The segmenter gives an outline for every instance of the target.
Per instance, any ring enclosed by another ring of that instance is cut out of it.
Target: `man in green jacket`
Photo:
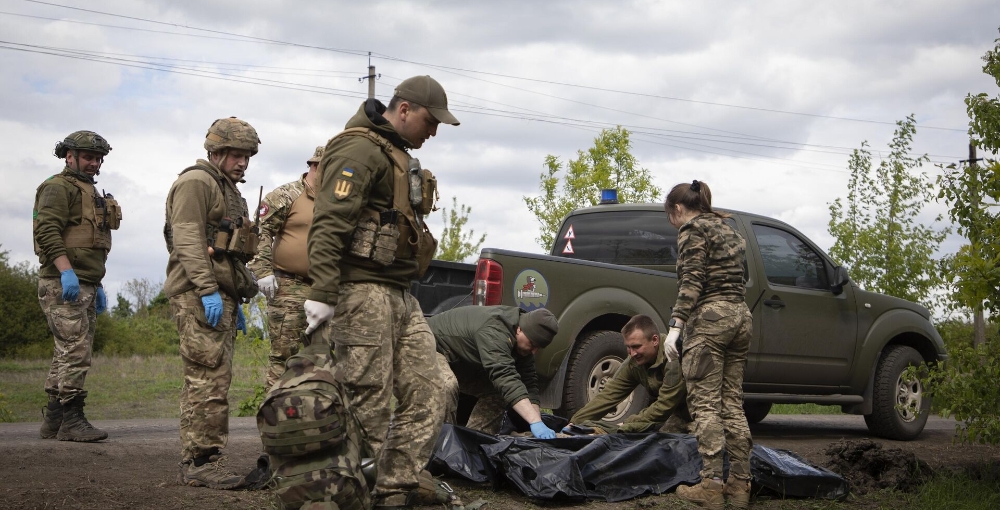
[[[180,399],[180,431],[182,450],[179,478],[180,484],[218,489],[234,489],[243,485],[244,478],[228,471],[218,462],[228,439],[228,392],[232,377],[232,357],[237,330],[247,331],[241,304],[256,295],[258,288],[245,264],[256,252],[257,238],[251,232],[247,205],[236,185],[242,181],[251,157],[257,153],[260,141],[254,128],[244,121],[233,117],[216,120],[209,128],[204,145],[208,156],[181,172],[168,193],[164,234],[169,255],[164,289],[180,336],[179,350],[184,368],[184,379]]]
[[[54,155],[66,161],[63,171],[47,179],[37,188],[33,212],[33,235],[35,250],[40,262],[38,296],[56,345],[45,386],[49,401],[43,411],[42,438],[87,442],[99,441],[108,438],[108,433],[91,426],[82,410],[87,393],[83,384],[90,368],[97,316],[107,309],[107,299],[101,283],[106,271],[106,260],[111,247],[111,231],[118,228],[121,218],[120,208],[111,195],[97,192],[94,178],[99,175],[104,157],[112,150],[107,140],[92,131],[76,131],[55,146]]]
[[[479,398],[466,425],[470,428],[493,434],[498,432],[506,409],[510,407],[529,423],[533,436],[544,439],[554,438],[556,434],[541,421],[534,355],[538,350],[549,345],[558,331],[558,321],[551,312],[543,308],[527,312],[515,306],[467,306],[453,309],[431,317],[428,322],[434,334],[440,363],[447,364],[451,371],[445,372],[448,407],[446,421],[454,423],[460,393]]]
[[[458,125],[458,120],[448,111],[445,90],[430,76],[417,76],[400,82],[387,106],[374,99],[367,100],[347,123],[346,129],[328,142],[320,165],[321,173],[308,242],[309,276],[314,282],[303,306],[308,324],[306,334],[315,331],[336,348],[337,367],[351,396],[351,405],[366,430],[377,457],[377,478],[374,491],[375,507],[402,507],[424,503],[411,494],[419,487],[418,474],[430,458],[444,418],[443,383],[432,334],[417,300],[408,292],[412,280],[422,274],[432,258],[437,244],[423,220],[433,207],[437,181],[406,151],[419,148],[436,133],[439,123]],[[394,408],[390,401],[394,394],[398,402]]]
[[[691,418],[687,411],[685,382],[681,374],[679,360],[668,359],[661,345],[659,332],[652,319],[645,315],[635,315],[622,330],[623,340],[629,355],[615,375],[604,387],[600,393],[573,415],[570,423],[595,428],[600,433],[615,433],[645,432],[659,430],[665,432],[687,432]],[[628,417],[621,423],[601,421],[602,417],[611,412],[639,386],[643,387],[652,395],[656,395],[656,400],[637,414]]]

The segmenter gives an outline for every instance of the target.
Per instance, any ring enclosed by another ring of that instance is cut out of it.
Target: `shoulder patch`
[[[269,207],[267,203],[266,202],[262,202],[259,207],[258,213],[260,217],[266,216],[269,211]]]
[[[334,195],[337,199],[341,200],[349,196],[353,188],[352,182],[344,179],[337,179],[335,182],[335,186]]]
[[[353,176],[354,170],[350,168],[344,168],[341,173],[344,176],[349,178]]]

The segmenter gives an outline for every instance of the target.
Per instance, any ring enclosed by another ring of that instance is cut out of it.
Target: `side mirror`
[[[850,279],[846,269],[841,266],[838,266],[834,269],[833,282],[831,286],[831,290],[834,295],[840,295],[843,291],[843,287],[850,282]]]

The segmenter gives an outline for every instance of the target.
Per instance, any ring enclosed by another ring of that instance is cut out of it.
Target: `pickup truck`
[[[863,290],[851,282],[847,272],[800,232],[779,220],[737,211],[724,211],[732,215],[727,221],[747,239],[746,276],[746,301],[753,314],[753,336],[744,377],[745,409],[751,424],[764,419],[774,403],[811,403],[840,406],[845,413],[862,414],[873,435],[907,441],[921,434],[929,413],[930,399],[917,379],[903,375],[908,366],[944,361],[948,356],[926,308],[908,301]],[[676,297],[676,229],[668,223],[662,204],[614,204],[577,210],[566,217],[549,256],[484,248],[476,267],[472,301],[477,305],[517,305],[527,310],[546,307],[560,319],[560,330],[553,342],[536,355],[542,405],[567,418],[597,394],[627,356],[619,331],[633,314],[649,314],[664,332]],[[640,388],[606,419],[620,419],[645,407],[651,398]]]

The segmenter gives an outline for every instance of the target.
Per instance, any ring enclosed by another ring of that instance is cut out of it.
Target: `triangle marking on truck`
[[[562,251],[563,254],[575,254],[572,244],[571,240],[567,240],[566,244],[563,250]]]

